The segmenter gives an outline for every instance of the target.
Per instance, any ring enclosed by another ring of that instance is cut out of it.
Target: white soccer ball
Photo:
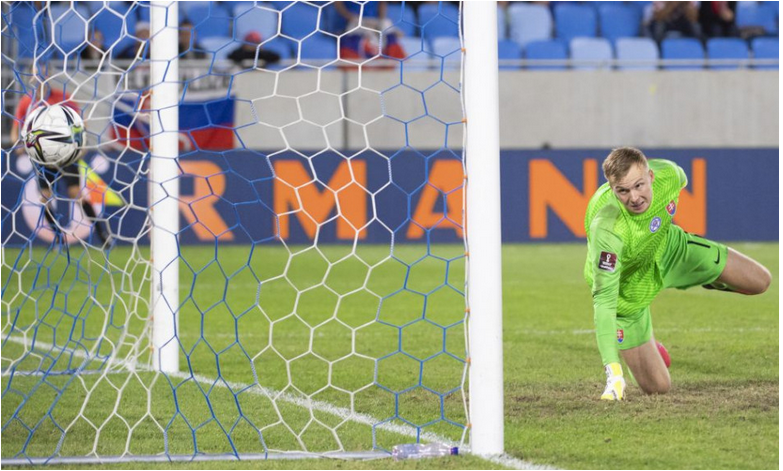
[[[29,112],[22,129],[22,136],[26,151],[31,160],[41,165],[52,168],[62,168],[74,163],[78,160],[84,142],[84,122],[76,111],[65,105],[56,104],[40,106]]]

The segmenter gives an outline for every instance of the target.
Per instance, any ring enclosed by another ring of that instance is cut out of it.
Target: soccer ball
[[[56,104],[39,106],[29,113],[22,128],[22,136],[27,154],[36,163],[51,168],[63,168],[77,161],[83,144],[84,134],[84,125],[82,119],[76,111],[65,105]]]

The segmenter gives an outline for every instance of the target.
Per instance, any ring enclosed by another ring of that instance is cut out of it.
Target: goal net
[[[450,3],[412,5],[395,2],[357,2],[347,7],[329,2],[2,2],[2,464],[52,462],[382,455],[399,443],[438,441],[469,446],[466,250],[463,230],[465,174],[460,10]],[[65,103],[79,111],[86,126],[84,152],[78,165],[59,170],[49,182],[42,180],[26,154],[18,130],[26,110],[44,103]]]

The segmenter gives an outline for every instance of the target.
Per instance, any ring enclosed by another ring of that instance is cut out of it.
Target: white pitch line
[[[260,386],[228,381],[216,381],[201,375],[182,373],[167,373],[168,376],[183,379],[191,379],[206,385],[248,391],[253,394],[281,400],[299,406],[333,415],[343,419],[371,426],[380,423],[379,419],[366,414],[360,414],[343,407],[338,407],[322,401],[316,401],[291,394]],[[536,464],[521,460],[506,454],[501,455],[485,456],[479,457],[508,468],[522,470],[547,470],[556,468]],[[376,428],[406,436],[416,437],[417,433],[412,427],[406,427],[399,425],[385,423]],[[80,358],[89,359],[88,355],[79,350],[68,350],[58,346],[44,342],[36,341],[36,347],[43,349],[57,350],[70,353]],[[440,442],[455,446],[459,444],[436,434],[426,432],[421,434],[421,439],[432,442]],[[106,366],[107,370],[113,366],[126,366],[132,363],[127,361],[112,359]],[[28,347],[33,343],[23,338],[10,337],[6,340]],[[147,372],[154,372],[145,366],[135,364],[135,369]],[[2,375],[8,375],[9,371],[4,371]]]
[[[143,365],[135,364],[136,370],[154,373],[181,379],[190,379],[206,385],[245,391],[275,400],[280,400],[298,406],[333,415],[342,419],[372,426],[378,424],[381,420],[366,414],[357,413],[347,408],[338,407],[326,402],[314,400],[264,387],[257,384],[249,384],[213,379],[201,375],[178,372],[174,373],[158,373]],[[376,426],[379,429],[411,437],[417,437],[416,428],[394,424],[387,423]],[[80,358],[89,359],[88,355],[79,350],[70,350],[48,343],[36,341],[36,348],[69,352]],[[452,441],[432,433],[425,432],[420,435],[423,440],[440,442],[455,446],[459,445]],[[125,366],[130,364],[129,361],[111,359],[105,367],[107,370],[113,366]],[[32,342],[23,338],[9,337],[8,341],[19,344],[29,348]],[[7,369],[2,375],[11,374]]]
[[[507,454],[500,455],[480,456],[480,457],[496,464],[498,464],[507,468],[518,470],[554,470],[559,469],[545,465],[539,465],[522,460],[519,459]]]

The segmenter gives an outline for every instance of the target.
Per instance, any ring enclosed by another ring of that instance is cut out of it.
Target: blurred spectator
[[[386,17],[387,13],[387,1],[373,1],[364,3],[348,1],[340,1],[334,3],[336,11],[345,19],[347,24],[346,31],[350,31],[360,25],[382,31],[391,27],[391,21]]]
[[[105,41],[103,33],[99,30],[95,29],[93,32],[90,39],[81,51],[80,56],[82,59],[91,60],[98,60],[102,59],[106,51],[104,41]]]
[[[137,22],[134,35],[134,43],[126,47],[118,53],[117,57],[123,59],[133,59],[139,56],[142,60],[147,57],[149,52],[148,50],[150,31],[150,26],[148,22]]]
[[[185,19],[181,23],[179,30],[179,48],[180,58],[185,59],[203,59],[207,57],[207,55],[198,43],[196,34],[193,28],[193,25],[189,20]]]
[[[398,38],[402,33],[398,28],[394,27],[391,20],[386,17],[387,7],[387,2],[382,1],[364,3],[354,2],[334,2],[335,10],[347,21],[346,34],[341,38],[340,47],[340,58],[350,62],[363,62],[367,59],[377,58],[382,56],[397,58],[405,58],[405,53]]]
[[[694,2],[681,1],[675,2],[659,1],[653,3],[653,19],[650,26],[651,34],[655,41],[659,43],[664,39],[668,37],[692,37],[701,39],[701,28],[698,21],[698,10]]]
[[[735,37],[739,35],[739,31],[736,24],[736,12],[737,2],[733,1],[716,1],[704,2],[700,2],[699,15],[699,20],[703,34],[707,37]]]
[[[275,52],[263,48],[260,44],[262,40],[261,34],[255,31],[250,31],[245,37],[243,43],[229,54],[228,58],[238,64],[246,60],[255,60],[256,56],[258,59],[258,67],[262,68],[268,64],[276,63],[280,60],[280,56]]]

